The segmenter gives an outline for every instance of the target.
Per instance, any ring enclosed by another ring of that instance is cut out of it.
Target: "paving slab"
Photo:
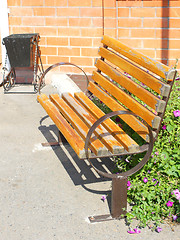
[[[88,240],[93,240],[134,239],[157,240],[161,239],[176,240],[180,239],[180,229],[178,225],[173,232],[168,225],[162,225],[163,231],[159,233],[153,232],[146,228],[142,230],[141,234],[131,235],[127,233],[128,227],[123,219],[93,224],[89,223],[88,216],[109,213],[109,208],[108,201],[101,201],[101,195],[109,193],[111,186],[111,181],[102,178],[93,172],[88,162],[79,160],[71,148],[67,145],[63,147],[50,147],[42,148],[41,142],[52,141],[56,139],[58,131],[41,106],[36,101],[36,94],[26,93],[11,94],[13,93],[4,94],[3,88],[0,88],[0,195],[0,240],[77,240],[81,239]],[[30,85],[27,93],[33,88]]]

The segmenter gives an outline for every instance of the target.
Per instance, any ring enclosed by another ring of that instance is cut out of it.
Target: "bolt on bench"
[[[56,125],[60,132],[69,143],[76,153],[79,159],[88,159],[94,169],[103,176],[112,179],[111,215],[94,216],[89,218],[91,222],[102,221],[113,219],[120,218],[122,214],[126,215],[127,203],[127,177],[135,173],[143,167],[148,160],[153,149],[153,144],[158,135],[172,87],[176,74],[176,70],[172,69],[165,65],[129,47],[115,39],[108,36],[103,36],[102,41],[103,46],[99,48],[99,53],[100,57],[95,64],[97,71],[93,72],[92,77],[93,81],[88,82],[86,94],[82,92],[77,92],[73,95],[69,93],[63,93],[61,98],[56,94],[52,94],[48,97],[44,94],[40,94],[37,98],[39,102]],[[101,171],[94,166],[91,161],[92,158],[98,158],[136,154],[145,152],[145,154],[142,160],[134,167],[128,171],[115,174]],[[110,118],[114,116],[118,116],[135,132],[145,141],[142,146]],[[112,111],[106,114],[99,108],[88,98],[87,93],[91,93],[108,107]],[[57,63],[47,69],[41,78],[39,84],[50,70],[58,66],[70,64],[79,67],[71,63]],[[84,71],[81,69],[84,74],[88,78]]]

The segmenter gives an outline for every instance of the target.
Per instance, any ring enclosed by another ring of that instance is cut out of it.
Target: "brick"
[[[68,27],[59,27],[58,30],[58,36],[80,36],[80,29],[78,27],[74,28]]]
[[[116,6],[116,1],[110,0],[104,0],[104,6],[107,7],[115,8]]]
[[[47,37],[47,45],[54,46],[67,46],[68,44],[68,38],[56,37]]]
[[[91,0],[68,0],[68,6],[71,7],[91,7]]]
[[[38,6],[43,6],[44,2],[44,0],[23,0],[22,2],[22,6],[31,6],[29,7]]]
[[[118,21],[118,27],[122,27],[129,28],[127,27],[132,28],[138,28],[142,27],[142,20],[139,18],[119,18]]]
[[[143,39],[144,48],[159,48],[157,49],[164,48],[168,48],[168,40],[158,39]]]
[[[155,17],[155,8],[132,8],[131,11],[131,17]]]
[[[154,1],[150,0],[145,0],[147,1],[143,1],[143,7],[167,7],[168,6],[168,2],[170,1],[166,0],[152,0]]]
[[[105,7],[104,11],[104,15],[105,17],[116,18],[116,9],[110,9],[112,8],[107,9],[109,8],[106,9]]]
[[[156,53],[156,58],[161,59],[168,59],[169,57],[169,50],[163,49],[159,50],[157,50]]]
[[[129,46],[133,48],[137,48],[141,49],[143,46],[142,42],[143,42],[141,39],[125,38],[124,39],[122,38],[119,40],[123,43],[128,45]]]
[[[102,5],[102,1],[98,0],[92,0],[92,7],[101,7]]]
[[[170,17],[169,22],[169,27],[172,28],[180,28],[180,19],[171,19]]]
[[[137,49],[138,51],[146,55],[147,56],[152,57],[150,58],[155,58],[155,52],[156,54],[155,50],[153,51],[154,50],[144,49]]]
[[[10,6],[20,6],[21,4],[21,0],[7,0],[7,4],[8,8]]]
[[[91,18],[69,18],[69,26],[84,27],[91,26]]]
[[[115,29],[111,29],[105,28],[104,30],[104,34],[107,35],[108,35],[115,38],[117,37],[117,30]]]
[[[164,17],[179,18],[180,16],[180,8],[175,8],[172,7],[168,8],[157,8],[157,17]]]
[[[21,25],[22,23],[22,18],[20,17],[9,17],[9,24],[13,26],[14,25]]]
[[[168,38],[169,36],[169,29],[155,29],[156,38]]]
[[[180,7],[180,1],[178,0],[173,0],[175,1],[171,1],[170,4],[171,7]]]
[[[78,37],[80,38],[70,38],[70,46],[92,46],[92,38],[82,38]]]
[[[40,36],[57,36],[57,29],[54,27],[47,27],[43,26],[45,27],[35,27],[35,32],[39,32],[40,34]]]
[[[99,38],[93,38],[93,42],[92,46],[94,47],[98,47],[103,44],[101,42],[101,37]]]
[[[145,18],[143,21],[143,27],[146,28],[168,28],[168,19],[166,18]]]
[[[80,11],[80,16],[83,17],[101,17],[102,15],[102,9],[101,8],[97,8],[93,7],[95,8],[81,8]]]
[[[57,16],[64,16],[73,17],[71,16],[79,17],[79,8],[57,8]]]
[[[35,16],[55,16],[55,8],[33,8],[34,17]]]
[[[147,29],[141,28],[143,29],[132,29],[131,32],[131,37],[134,38],[155,38],[155,30],[153,29]]]
[[[129,17],[129,15],[130,9],[128,8],[118,8],[118,17]]]
[[[84,70],[86,74],[91,75],[92,75],[92,72],[96,70],[96,67],[94,67],[94,63],[92,67],[88,66],[90,67],[83,67],[83,71]]]
[[[98,37],[102,36],[102,28],[90,28],[86,27],[88,28],[82,28],[81,31],[81,36],[84,37]]]
[[[118,29],[118,36],[119,38],[123,37],[128,38],[126,37],[130,37],[130,30],[128,29],[123,29],[125,28],[121,29]]]
[[[57,55],[57,51],[58,53],[57,48],[58,47],[51,47],[48,46],[44,47],[40,47],[41,53],[43,55]]]
[[[24,7],[20,8],[21,7],[10,7],[10,14],[8,15],[13,16],[32,16],[33,13],[32,8],[26,7],[28,8]]]
[[[55,56],[47,56],[47,63],[50,64],[54,64],[60,62],[69,62],[69,57]]]
[[[30,33],[35,32],[34,29],[34,27],[30,27],[16,26],[12,26],[11,28],[11,32],[10,30],[11,34],[16,34],[27,33],[32,32]]]
[[[180,39],[180,29],[169,29],[168,34],[169,34],[169,38],[176,38]]]
[[[45,45],[47,45],[46,42],[47,37],[41,36],[40,37],[40,46]]]
[[[180,69],[180,62],[176,63],[176,60],[171,60],[170,58],[168,66],[169,65],[170,67],[177,65],[176,67],[178,68],[176,69]]]
[[[24,17],[23,20],[23,25],[28,26],[44,26],[45,25],[45,21],[44,17]]]
[[[66,6],[67,6],[68,0],[45,0],[45,6],[59,7]]]
[[[118,6],[119,7],[142,7],[143,5],[143,1],[135,1],[133,0],[134,1],[130,0],[123,1],[125,0],[119,0],[118,2],[117,0]]]
[[[98,48],[81,48],[81,56],[98,57]]]
[[[169,58],[172,59],[180,59],[180,50],[175,50],[171,49],[169,52]]]
[[[93,25],[91,26],[96,27],[102,27],[103,26],[103,22],[102,18],[92,18]]]
[[[174,40],[175,39],[171,39],[170,41],[169,39],[169,48],[171,49],[175,49],[179,50],[180,43],[180,39]]]
[[[104,23],[104,27],[107,28],[116,28],[117,22],[117,20],[112,18],[105,18]]]
[[[80,56],[80,48],[65,47],[58,47],[58,55],[61,56]]]
[[[93,62],[92,58],[84,57],[70,57],[70,62],[75,64],[79,66],[92,66]]]
[[[45,25],[48,26],[67,26],[68,24],[68,19],[66,18],[61,17],[63,18],[60,17],[46,17],[45,20]]]

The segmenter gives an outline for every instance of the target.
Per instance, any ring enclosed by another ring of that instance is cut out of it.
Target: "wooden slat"
[[[115,69],[105,62],[99,59],[98,59],[95,65],[98,69],[107,75],[112,79],[118,83],[123,87],[140,99],[145,103],[158,112],[163,112],[165,107],[165,101],[162,100],[157,97],[148,91],[132,80],[125,76],[120,72]]]
[[[67,104],[62,98],[60,99],[58,94],[51,94],[50,97],[50,99],[60,111],[65,118],[70,122],[73,127],[83,139],[84,140],[85,140],[89,129],[87,126],[78,116]],[[108,155],[108,151],[106,147],[97,139],[94,139],[92,136],[91,141],[90,148],[97,156]]]
[[[156,129],[158,128],[161,120],[161,118],[155,115],[130,96],[127,94],[122,90],[113,84],[107,79],[99,73],[97,72],[93,72],[93,74],[92,79],[96,82],[102,87],[106,90],[129,109],[133,112],[141,117],[153,128]]]
[[[108,149],[108,150],[114,154],[116,154],[120,153],[124,151],[124,147],[111,135],[107,132],[105,128],[100,125],[101,126],[97,127],[94,133],[100,140]],[[96,121],[96,119],[83,107],[80,104],[72,95],[68,93],[64,93],[62,96],[63,98],[73,110],[74,111],[75,111],[82,120],[85,121],[86,125],[88,125],[88,127],[91,127]]]
[[[168,74],[171,69],[167,66],[135,50],[127,46],[116,39],[112,38],[108,36],[103,36],[102,40],[101,42],[105,45],[113,49],[119,53],[123,55],[128,58],[137,63],[156,74],[161,77],[167,79]]]
[[[117,55],[111,51],[105,48],[100,47],[99,50],[99,55],[107,60],[117,66],[121,69],[140,81],[155,91],[163,96],[168,96],[170,90],[170,86],[169,85],[164,83],[147,72],[141,69],[137,66],[133,64],[128,61]]]
[[[88,88],[88,90],[94,94],[96,96],[104,103],[113,111],[123,110],[123,111],[128,109],[125,108],[120,104],[112,97],[106,93],[106,92],[101,89],[95,84],[92,82],[90,82]],[[148,142],[149,140],[148,134],[148,130],[146,126],[140,121],[135,117],[130,115],[119,115],[120,118],[124,121],[136,132],[146,141]],[[154,135],[155,137],[155,132]]]
[[[58,110],[45,94],[40,94],[42,95],[38,95],[37,99],[39,103],[40,103],[47,113],[56,125],[57,127],[64,136],[71,146],[76,153],[79,157],[80,158],[85,158],[84,142],[81,138],[75,131],[68,123]]]
[[[137,152],[139,149],[139,145],[132,139],[116,124],[110,119],[108,119],[102,123],[102,127],[103,125],[116,139],[117,140],[121,142],[121,143],[125,148],[128,152]],[[104,112],[99,109],[83,92],[78,92],[80,93],[75,93],[75,97],[94,117],[98,119],[103,116],[104,116]]]

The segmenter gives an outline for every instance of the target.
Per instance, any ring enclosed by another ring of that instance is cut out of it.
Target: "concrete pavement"
[[[123,220],[118,220],[93,224],[88,223],[88,216],[109,213],[108,201],[101,202],[101,196],[108,193],[111,187],[111,182],[103,179],[93,172],[91,168],[87,162],[80,161],[70,147],[51,147],[43,148],[40,142],[54,141],[57,136],[57,130],[40,105],[36,102],[36,94],[23,93],[19,94],[4,94],[3,88],[0,88],[0,195],[0,240],[77,240],[81,239],[88,240],[138,239],[153,240],[176,240],[180,239],[180,226],[175,227],[174,233],[168,225],[162,225],[163,231],[159,233],[153,232],[146,228],[139,234],[133,235],[127,234],[128,228]],[[20,87],[15,89],[17,91],[32,91],[32,86],[26,86],[25,90]],[[43,91],[49,91],[48,87]]]

